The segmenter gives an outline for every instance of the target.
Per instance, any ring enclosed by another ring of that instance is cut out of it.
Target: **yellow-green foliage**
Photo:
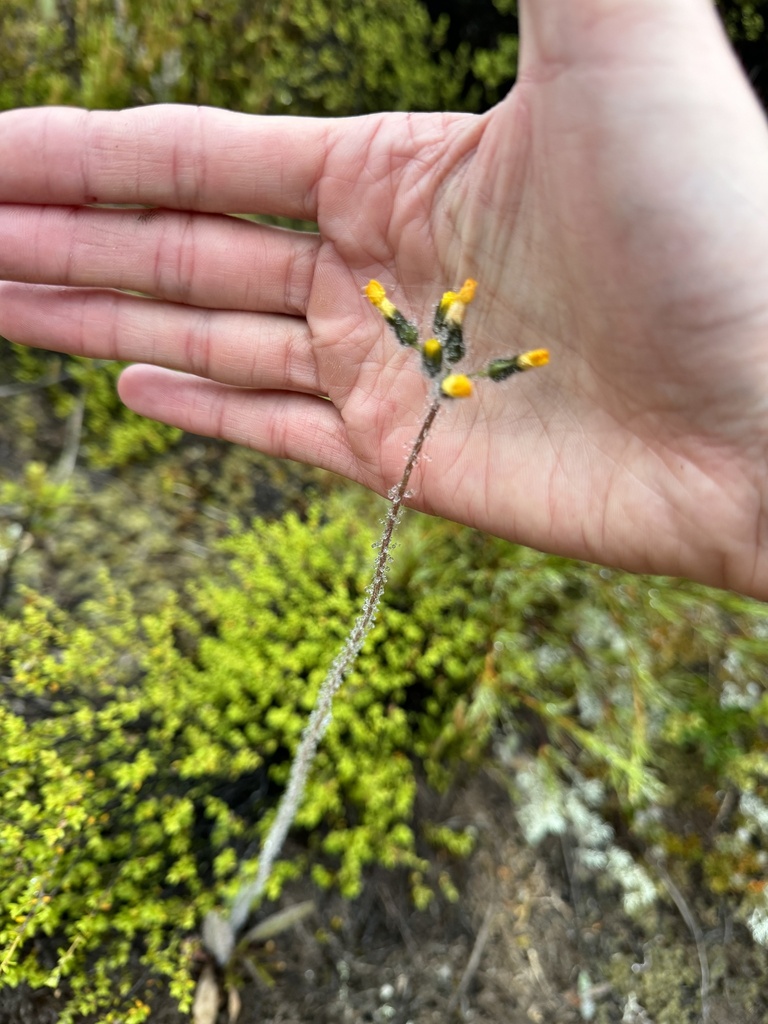
[[[768,659],[768,615],[762,605],[679,583],[631,577],[532,553],[445,523],[420,518],[406,521],[378,622],[339,700],[296,824],[294,847],[276,869],[269,895],[302,871],[353,896],[370,862],[408,870],[417,906],[425,906],[435,886],[456,897],[449,875],[430,872],[429,844],[463,856],[472,847],[470,835],[449,834],[439,821],[414,828],[415,763],[438,785],[447,782],[458,761],[484,763],[490,740],[519,795],[522,823],[527,812],[532,840],[572,827],[607,875],[634,877],[621,833],[632,833],[634,849],[662,848],[671,872],[701,871],[714,897],[726,897],[761,940],[767,919],[763,891],[768,811],[764,738],[768,717],[763,667]],[[0,927],[3,982],[56,986],[72,995],[62,1022],[96,1007],[125,1016],[124,998],[136,979],[139,955],[153,973],[166,974],[183,1006],[189,998],[189,941],[207,910],[233,895],[238,861],[259,849],[318,685],[359,608],[368,577],[375,531],[353,501],[343,497],[303,522],[294,516],[235,535],[227,543],[230,575],[197,581],[186,598],[145,617],[105,580],[99,597],[69,617],[31,593],[18,616],[0,620],[1,750],[0,886],[5,894]],[[644,877],[638,875],[624,902],[642,910]],[[134,1021],[146,1013],[142,1002],[129,1006]],[[734,795],[728,817],[723,817],[723,794]]]
[[[121,977],[135,935],[145,937],[147,955],[160,969],[177,959],[181,935],[195,923],[194,908],[182,891],[174,887],[174,872],[184,877],[186,891],[193,896],[201,890],[199,881],[184,869],[189,852],[190,796],[174,797],[165,760],[159,760],[156,739],[144,732],[154,708],[140,693],[145,650],[151,650],[152,630],[143,633],[129,601],[107,591],[101,604],[92,608],[92,626],[76,626],[42,598],[31,595],[17,621],[0,621],[0,658],[4,695],[0,716],[3,818],[0,827],[0,876],[5,897],[0,927],[4,981],[13,984],[22,979],[34,985],[70,985],[80,1011],[94,1008],[115,991],[125,994],[132,983],[127,973]],[[155,624],[154,635],[167,634],[172,610]],[[38,957],[40,935],[55,937],[46,955]],[[166,639],[163,659],[167,666],[175,657]],[[106,957],[92,957],[100,947],[108,951]],[[82,962],[93,958],[86,974]]]
[[[0,109],[37,103],[74,103],[112,109],[151,102],[202,103],[257,113],[352,114],[392,108],[425,110],[459,106],[470,57],[465,47],[452,56],[441,52],[447,19],[432,22],[426,6],[416,0],[359,0],[354,5],[342,0],[293,0],[288,4],[257,0],[212,0],[200,7],[183,0],[158,0],[150,6],[138,0],[128,0],[118,5],[108,0],[42,0],[36,5],[0,0]]]
[[[39,431],[42,418],[47,414],[61,420],[69,416],[78,402],[83,406],[82,431],[79,441],[79,454],[94,468],[117,468],[129,462],[137,462],[164,451],[182,436],[178,429],[139,416],[123,406],[116,393],[116,381],[125,364],[116,362],[63,355],[6,344],[0,338],[0,365],[3,377],[21,384],[41,384],[40,389],[15,398],[19,407],[14,414],[20,429],[33,436]],[[26,414],[21,405],[25,400],[28,407]]]
[[[297,827],[312,830],[311,845],[331,857],[317,874],[324,881],[336,880],[346,895],[359,890],[361,868],[372,860],[390,866],[422,867],[408,823],[415,794],[412,754],[426,754],[433,734],[443,721],[455,695],[466,690],[480,669],[483,652],[483,625],[468,613],[462,580],[455,576],[442,587],[392,588],[367,643],[335,707],[333,721],[315,765],[313,786],[296,819]],[[369,578],[374,529],[353,512],[345,514],[340,502],[326,523],[315,510],[305,524],[293,515],[232,540],[234,581],[230,588],[204,582],[196,588],[197,603],[216,632],[202,637],[196,653],[208,692],[207,714],[218,719],[232,743],[259,750],[272,766],[270,777],[282,784],[287,778],[289,763],[330,661],[357,616]]]
[[[236,862],[263,835],[320,679],[358,609],[366,583],[375,532],[340,505],[326,523],[316,511],[305,524],[293,516],[232,539],[232,579],[197,584],[184,611],[176,600],[145,618],[104,579],[102,595],[78,610],[77,622],[31,592],[18,617],[0,619],[1,708],[0,835],[0,961],[3,983],[59,986],[72,997],[61,1022],[96,1008],[121,1014],[140,958],[156,973],[167,974],[182,1005],[188,1003],[189,987],[184,943],[206,911],[233,891]],[[413,830],[414,756],[445,723],[452,696],[467,689],[483,663],[482,627],[468,612],[461,579],[436,589],[394,588],[335,715],[296,825],[309,833],[307,852],[277,866],[272,896],[287,878],[309,865],[320,883],[338,885],[347,895],[358,892],[366,863],[410,868],[423,895],[427,863]],[[452,846],[440,829],[431,840]],[[449,892],[449,879],[435,880]]]
[[[71,500],[73,488],[69,482],[57,482],[43,463],[30,462],[25,465],[23,479],[0,481],[0,507],[3,513],[3,527],[6,521],[15,520],[14,527],[20,524],[33,535],[38,536],[44,535],[50,524],[55,523],[58,511]],[[6,552],[8,541],[4,535],[6,530],[0,527],[0,540]]]
[[[734,41],[743,41],[756,42],[765,34],[765,23],[766,0],[718,0],[718,6],[729,34]]]

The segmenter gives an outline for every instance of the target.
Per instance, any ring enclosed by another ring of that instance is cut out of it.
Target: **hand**
[[[523,0],[519,80],[509,97],[486,115],[380,115],[339,121],[263,118],[170,105],[110,114],[52,108],[0,114],[0,317],[0,333],[20,343],[136,362],[120,379],[120,397],[136,411],[185,428],[325,467],[383,493],[397,480],[426,408],[427,386],[414,352],[400,347],[360,291],[370,277],[380,279],[403,312],[428,326],[439,294],[473,276],[480,286],[465,323],[471,369],[493,357],[546,345],[553,355],[550,367],[503,384],[479,383],[471,399],[446,401],[414,479],[415,506],[542,549],[641,571],[683,575],[768,599],[768,130],[707,0]],[[320,234],[284,231],[223,215],[248,211],[315,220]],[[143,204],[152,210],[104,208],[93,204]]]

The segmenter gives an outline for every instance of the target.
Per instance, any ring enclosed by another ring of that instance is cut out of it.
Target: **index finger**
[[[332,123],[323,119],[255,116],[215,109],[177,105],[159,105],[116,112],[88,111],[56,106],[0,112],[0,202],[67,205],[132,204],[214,212],[258,213],[317,220],[317,186],[322,176]]]

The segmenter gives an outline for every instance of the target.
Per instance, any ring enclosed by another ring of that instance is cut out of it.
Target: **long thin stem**
[[[444,397],[465,398],[472,394],[472,381],[468,375],[452,373],[451,369],[465,354],[462,326],[467,305],[473,301],[477,282],[468,278],[458,292],[445,292],[436,311],[433,326],[435,336],[422,344],[418,343],[418,330],[395,307],[378,281],[370,280],[365,289],[366,298],[379,310],[402,344],[416,348],[421,353],[422,367],[434,383],[432,400],[409,454],[400,481],[389,492],[389,506],[371,580],[361,612],[341,649],[334,660],[320,689],[290,768],[288,783],[263,846],[255,880],[241,886],[236,896],[228,919],[212,910],[203,921],[203,943],[223,966],[229,961],[238,934],[242,929],[253,905],[263,894],[274,864],[297,813],[318,746],[330,722],[333,700],[353,665],[374,622],[377,609],[386,584],[392,540],[408,493],[409,481]],[[547,350],[538,349],[516,356],[495,360],[478,374],[499,382],[516,373],[546,364],[549,358]]]
[[[662,881],[689,929],[696,945],[700,965],[701,1019],[703,1024],[708,1024],[710,1017],[710,1009],[708,997],[710,990],[710,971],[704,936],[693,912],[682,894],[658,859],[653,862]]]
[[[409,454],[401,479],[389,494],[389,506],[370,583],[361,612],[343,646],[334,660],[321,687],[292,764],[287,787],[280,802],[277,813],[263,845],[256,878],[241,888],[234,901],[228,923],[233,936],[241,930],[255,901],[261,897],[276,859],[298,810],[309,773],[319,744],[330,722],[332,702],[355,661],[374,622],[377,609],[386,584],[391,544],[406,498],[411,475],[418,461],[423,446],[441,405],[441,397],[435,397],[431,404]]]

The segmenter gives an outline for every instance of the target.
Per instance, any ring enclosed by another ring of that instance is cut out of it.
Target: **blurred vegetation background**
[[[5,986],[51,989],[60,1020],[142,1021],[150,1011],[145,992],[160,976],[180,1007],[190,1006],[200,917],[232,893],[238,861],[255,859],[317,686],[362,600],[380,508],[377,500],[329,476],[147,422],[123,409],[114,394],[118,365],[29,350],[0,340],[0,999],[1,1021]],[[691,923],[699,960],[706,932],[711,992],[737,991],[734,961],[713,951],[733,944],[755,1022],[768,1013],[763,987],[768,943],[768,614],[764,605],[676,581],[639,578],[536,554],[443,522],[412,516],[405,522],[380,622],[341,704],[271,896],[300,878],[355,898],[375,864],[403,877],[417,910],[462,898],[456,866],[471,853],[478,835],[472,821],[442,821],[439,796],[479,772],[514,803],[521,835],[534,848],[554,842],[567,851],[569,884],[595,885],[591,922],[617,912],[632,920],[638,944],[658,929],[660,902]],[[514,82],[518,42],[515,0],[389,1],[311,0],[0,0],[0,108],[55,103],[111,108],[167,101],[212,104],[252,113],[338,116],[390,109],[482,111],[501,97]],[[764,1],[718,5],[749,76],[766,101]],[[683,1020],[659,978],[642,979],[611,974],[618,995],[581,1019],[611,1021],[634,985],[658,1022]]]

